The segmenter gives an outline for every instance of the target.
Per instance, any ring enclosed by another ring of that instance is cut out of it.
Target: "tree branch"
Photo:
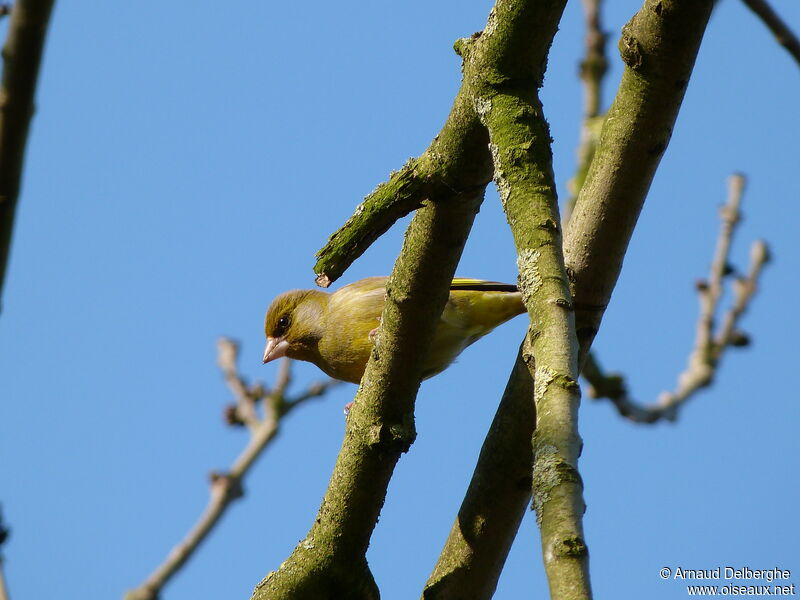
[[[602,31],[600,11],[602,0],[581,0],[584,8],[586,35],[584,59],[580,62],[580,77],[583,83],[584,97],[584,115],[581,130],[579,147],[577,152],[578,162],[576,173],[568,183],[570,196],[564,206],[562,222],[567,223],[584,182],[596,148],[604,118],[601,114],[602,100],[602,83],[608,68],[605,50],[607,35]]]
[[[601,24],[601,10],[602,0],[582,0],[585,19],[585,54],[580,66],[580,77],[583,83],[584,91],[584,118],[589,119],[600,115],[602,104],[602,83],[608,68],[605,50],[607,35],[603,32]]]
[[[785,48],[800,66],[800,41],[778,14],[772,9],[766,0],[743,0],[744,4],[754,12],[772,32],[779,44]]]
[[[0,295],[1,299],[8,260],[16,206],[19,193],[25,151],[30,121],[34,112],[34,98],[40,64],[53,0],[17,0],[12,7],[8,36],[2,52],[4,63],[0,93],[0,173]]]
[[[687,367],[679,377],[677,388],[671,392],[663,392],[656,403],[649,405],[641,405],[630,399],[624,378],[617,374],[606,375],[595,361],[588,362],[583,374],[591,385],[589,394],[596,398],[604,397],[611,400],[621,415],[635,422],[652,424],[663,419],[676,421],[680,407],[698,391],[712,384],[717,373],[722,356],[728,348],[747,345],[750,339],[736,328],[739,319],[747,308],[756,290],[761,272],[769,257],[766,244],[762,241],[754,242],[751,249],[750,266],[746,277],[737,277],[733,283],[734,304],[726,313],[718,332],[714,334],[714,326],[720,299],[722,295],[724,278],[732,272],[729,261],[730,246],[735,228],[741,219],[740,206],[745,180],[743,175],[732,175],[729,181],[729,198],[720,213],[722,223],[708,281],[698,282],[700,311],[694,348],[689,358]]]
[[[408,161],[401,170],[391,174],[389,181],[382,183],[356,208],[354,213],[340,229],[333,233],[324,247],[316,253],[318,260],[314,268],[317,277],[316,282],[322,287],[327,287],[342,275],[345,269],[398,220],[420,207],[429,194],[428,183],[417,167],[417,160],[412,159]]]
[[[484,35],[476,44],[497,44],[496,59],[476,75],[476,108],[489,133],[495,180],[514,238],[518,255],[519,287],[530,318],[529,332],[523,347],[523,358],[533,378],[537,420],[533,441],[533,495],[551,597],[555,599],[591,598],[588,567],[588,554],[582,527],[582,516],[585,509],[577,463],[582,443],[577,432],[577,414],[580,398],[578,379],[578,346],[568,280],[564,265],[556,189],[553,175],[549,129],[544,119],[537,91],[543,76],[541,64],[523,45],[529,38],[531,26],[550,16],[535,2],[498,0]],[[554,30],[561,11],[554,11]]]
[[[4,561],[1,555],[0,558],[0,600],[10,600],[10,598],[4,574]]]
[[[286,398],[286,390],[291,381],[290,360],[284,359],[274,390],[268,391],[259,383],[249,386],[239,373],[237,365],[238,345],[232,340],[223,338],[218,343],[218,363],[238,404],[226,411],[230,424],[248,425],[251,439],[227,472],[212,472],[210,478],[210,496],[208,504],[198,520],[180,543],[173,548],[165,559],[139,587],[126,593],[125,600],[157,600],[162,589],[191,557],[217,524],[231,503],[244,495],[242,483],[255,461],[278,433],[281,419],[293,409],[309,399],[323,395],[330,387],[339,383],[333,380],[312,385],[302,394],[292,399]],[[263,405],[264,415],[260,418],[255,407]]]

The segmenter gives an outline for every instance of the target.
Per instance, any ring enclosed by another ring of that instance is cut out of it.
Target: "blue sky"
[[[13,599],[46,597],[56,585],[69,597],[114,598],[143,579],[193,522],[207,501],[207,472],[227,466],[246,441],[244,432],[224,427],[219,414],[231,398],[215,365],[215,340],[223,334],[241,340],[243,373],[271,382],[277,367],[260,365],[263,313],[273,296],[289,288],[313,286],[313,254],[369,191],[428,143],[440,128],[459,84],[459,63],[451,42],[483,27],[490,2],[336,3],[101,3],[76,0],[56,5],[43,68],[0,323],[0,500],[13,537],[3,550]],[[605,367],[626,372],[635,397],[648,400],[674,385],[693,341],[697,302],[692,282],[707,274],[728,174],[740,170],[750,177],[732,258],[744,269],[751,239],[767,238],[775,258],[743,326],[755,343],[725,356],[716,386],[693,399],[677,423],[638,427],[622,420],[605,404],[586,399],[581,409],[587,532],[596,597],[672,599],[684,594],[683,584],[658,578],[661,566],[790,568],[798,584],[798,397],[790,375],[796,368],[799,179],[797,153],[800,70],[740,2],[723,0],[715,11],[669,148],[654,182],[596,346]],[[468,350],[452,368],[421,386],[417,409],[418,442],[400,462],[367,557],[386,600],[418,596],[450,528],[526,325],[518,318]],[[308,530],[323,493],[344,432],[342,409],[356,390],[348,384],[295,412],[245,484],[247,494],[164,594],[165,600],[248,597],[255,583],[284,559]],[[572,172],[582,103],[576,67],[583,47],[580,3],[572,1],[556,38],[542,95],[554,139],[555,170],[562,197]],[[516,277],[513,244],[493,189],[487,196],[458,271],[461,275],[513,282]],[[500,599],[547,595],[535,522],[527,515],[495,594]],[[398,224],[345,273],[342,282],[390,272],[404,226]],[[616,1],[604,13],[613,65],[605,88],[609,100],[620,76],[615,37],[639,3]],[[775,0],[775,9],[800,30],[800,4]],[[296,390],[321,377],[313,366],[296,367]]]

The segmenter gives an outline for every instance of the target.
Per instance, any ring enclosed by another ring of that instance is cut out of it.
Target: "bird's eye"
[[[278,319],[276,330],[276,337],[281,337],[285,333],[288,328],[290,324],[290,320],[288,316],[283,316]]]

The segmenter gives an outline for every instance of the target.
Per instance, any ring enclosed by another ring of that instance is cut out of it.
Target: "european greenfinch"
[[[315,290],[293,290],[278,296],[269,307],[265,321],[266,345],[263,363],[285,356],[310,362],[335,379],[356,383],[360,382],[373,346],[385,302],[387,277],[370,277],[347,285],[332,293]],[[468,346],[504,322],[526,310],[515,285],[472,279],[456,278],[452,282],[448,301],[437,324],[431,350],[425,363],[423,377],[428,378],[444,370]]]

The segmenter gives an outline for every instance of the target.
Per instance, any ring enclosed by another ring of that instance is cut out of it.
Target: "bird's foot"
[[[373,345],[378,346],[379,344],[379,330],[381,319],[379,316],[378,320],[379,322],[379,326],[373,329],[369,332],[368,337],[370,341]]]

